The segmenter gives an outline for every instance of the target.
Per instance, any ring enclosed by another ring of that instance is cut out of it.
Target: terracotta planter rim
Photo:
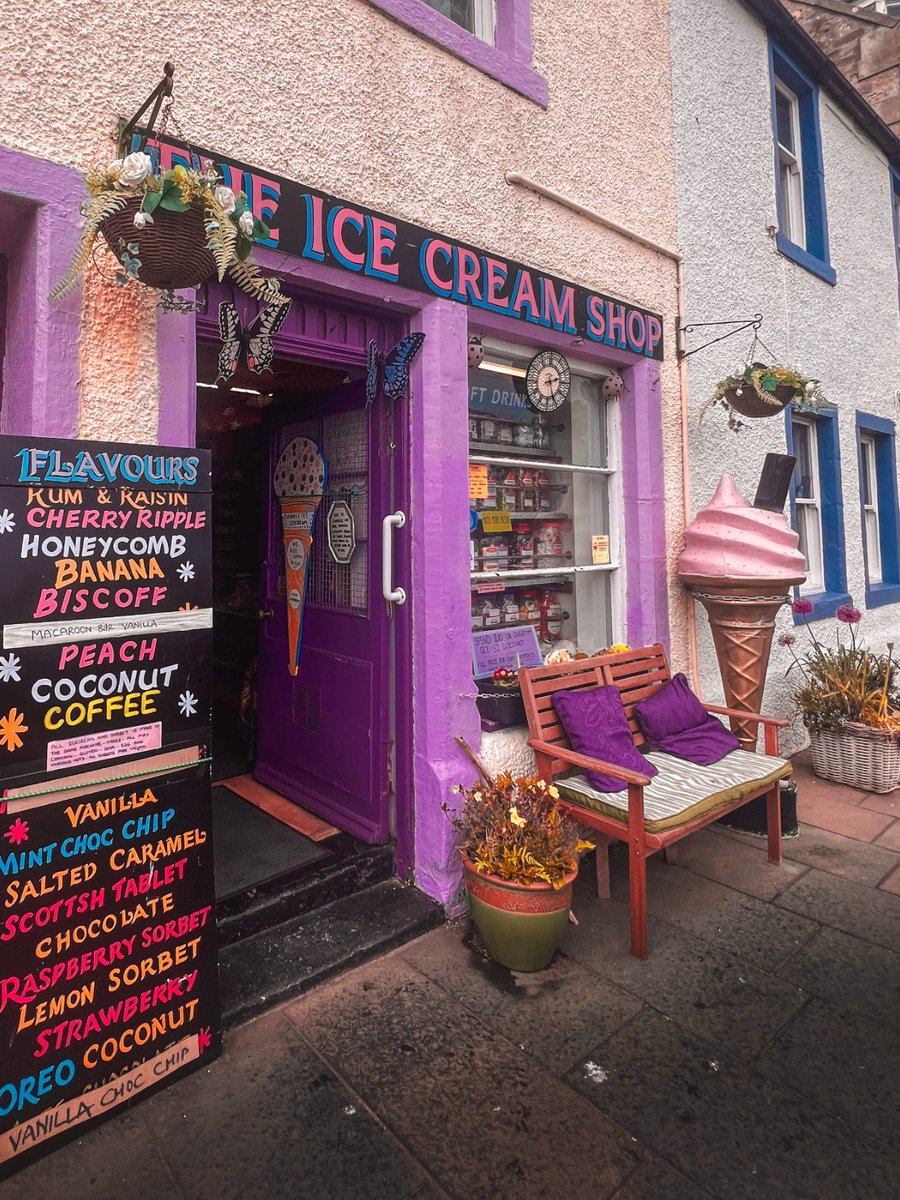
[[[457,851],[465,870],[473,874],[476,878],[500,887],[517,890],[560,892],[573,883],[578,873],[578,865],[570,872],[566,874],[561,887],[555,888],[550,884],[544,881],[537,881],[530,883],[518,883],[511,880],[507,880],[495,875],[477,870],[475,866],[462,849]]]

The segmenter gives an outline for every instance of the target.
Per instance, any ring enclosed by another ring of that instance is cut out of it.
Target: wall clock
[[[569,364],[565,357],[556,351],[544,351],[537,354],[528,365],[526,373],[526,402],[530,408],[539,413],[550,413],[558,410],[568,397],[571,383],[571,374]]]

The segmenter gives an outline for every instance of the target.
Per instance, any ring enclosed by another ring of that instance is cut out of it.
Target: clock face
[[[533,410],[542,413],[554,412],[564,403],[568,396],[571,382],[571,376],[568,362],[563,355],[555,351],[544,351],[536,355],[529,364],[526,375],[526,401]]]

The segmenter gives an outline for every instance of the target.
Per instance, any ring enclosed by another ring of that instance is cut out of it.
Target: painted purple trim
[[[196,314],[160,313],[157,325],[157,358],[159,375],[158,422],[157,438],[160,445],[171,446],[193,446],[196,439]]]
[[[419,887],[442,903],[450,902],[461,887],[461,868],[455,852],[454,831],[440,804],[452,800],[452,786],[470,781],[473,769],[453,741],[459,733],[474,747],[480,742],[480,720],[475,706],[470,654],[471,614],[468,544],[468,395],[466,353],[467,331],[466,310],[452,301],[436,300],[428,303],[411,323],[427,335],[413,369],[413,382],[410,537],[412,541],[411,620],[412,625],[414,721],[413,762],[416,815],[415,842],[416,881]]]
[[[79,345],[81,302],[80,289],[52,305],[47,294],[69,266],[80,228],[77,205],[84,195],[83,177],[70,168],[0,147],[0,210],[16,226],[17,236],[10,250],[7,320],[7,351],[5,363],[2,432],[72,438],[77,432],[79,413]]]
[[[547,79],[535,71],[532,65],[531,14],[530,0],[495,0],[496,7],[495,44],[491,46],[420,0],[367,0],[371,4],[405,27],[421,35],[521,95],[546,108],[549,102],[549,89]]]
[[[626,554],[626,623],[628,643],[635,646],[650,645],[658,641],[668,647],[669,635],[662,424],[660,364],[643,360],[624,373],[627,390],[619,401],[625,550]]]

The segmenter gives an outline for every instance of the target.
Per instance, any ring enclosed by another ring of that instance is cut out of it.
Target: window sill
[[[549,87],[546,78],[536,72],[531,65],[530,58],[524,59],[483,41],[419,0],[368,0],[369,4],[380,10],[400,24],[436,44],[512,90],[545,108],[549,102]]]
[[[776,232],[776,247],[780,253],[795,263],[832,286],[836,285],[836,272],[830,264],[818,258],[794,243],[781,232]]]
[[[806,621],[815,621],[835,616],[838,609],[843,605],[848,605],[852,603],[852,599],[849,594],[824,591],[812,594],[802,594],[800,598],[811,602],[813,606],[813,611],[805,616],[794,614],[793,619],[795,625],[802,625]]]
[[[900,583],[887,582],[869,585],[866,589],[866,607],[869,609],[891,604],[900,603]]]

